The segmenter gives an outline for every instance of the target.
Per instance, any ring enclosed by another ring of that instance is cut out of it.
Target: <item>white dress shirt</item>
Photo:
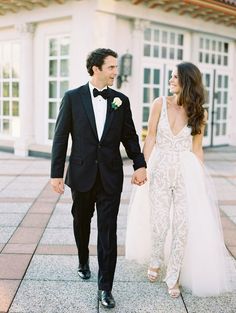
[[[93,89],[95,88],[99,90],[100,91],[107,88],[108,87],[106,87],[101,90],[100,90],[92,85],[90,81],[89,84],[89,85],[91,96],[93,107],[95,117],[97,132],[99,140],[101,139],[105,123],[107,110],[107,100],[105,99],[100,95],[99,95],[96,97],[93,96]]]

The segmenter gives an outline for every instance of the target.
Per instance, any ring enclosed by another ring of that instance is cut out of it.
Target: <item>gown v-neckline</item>
[[[166,97],[162,97],[164,98],[165,107],[166,111],[166,118],[168,126],[170,132],[173,137],[176,137],[181,134],[183,130],[187,127],[187,123],[179,130],[181,131],[178,131],[175,135],[171,128],[169,120],[168,113],[167,104]]]

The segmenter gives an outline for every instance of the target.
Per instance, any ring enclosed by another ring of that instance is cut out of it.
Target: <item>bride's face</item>
[[[169,81],[169,88],[171,93],[175,94],[179,94],[181,89],[179,82],[177,68],[175,68],[172,72],[171,77]]]

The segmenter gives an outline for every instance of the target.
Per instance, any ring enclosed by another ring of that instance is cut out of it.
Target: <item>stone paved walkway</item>
[[[106,312],[103,308],[98,305],[96,298],[97,287],[96,278],[97,269],[96,248],[96,217],[94,217],[90,243],[92,276],[89,282],[82,282],[76,275],[77,263],[76,248],[74,242],[72,228],[72,219],[70,213],[71,202],[69,188],[61,198],[52,192],[49,183],[49,173],[50,161],[46,159],[32,158],[21,158],[2,152],[0,158],[0,313],[89,313]],[[163,283],[150,284],[146,279],[146,267],[128,262],[124,258],[124,247],[126,227],[127,209],[131,189],[130,180],[132,172],[130,161],[124,161],[125,180],[118,222],[118,260],[113,293],[117,303],[117,307],[110,312],[118,313],[236,313],[236,294],[227,294],[219,297],[203,298],[197,298],[183,290],[180,298],[174,300],[169,298]],[[226,244],[232,255],[236,258],[236,148],[230,147],[207,149],[206,154],[206,163],[214,180],[217,189]]]

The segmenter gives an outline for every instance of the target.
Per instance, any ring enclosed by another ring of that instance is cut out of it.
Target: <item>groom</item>
[[[87,84],[75,89],[66,92],[62,101],[56,124],[52,150],[51,173],[51,184],[55,192],[60,193],[64,192],[63,176],[69,133],[72,139],[72,147],[65,182],[71,189],[73,202],[72,209],[74,234],[78,252],[79,260],[78,275],[83,279],[89,279],[91,274],[89,264],[89,250],[90,224],[96,202],[98,235],[97,242],[97,248],[99,269],[98,274],[98,297],[104,307],[113,308],[116,304],[111,293],[117,257],[117,219],[123,182],[122,160],[119,148],[122,142],[129,158],[133,160],[134,173],[131,181],[139,186],[146,182],[146,165],[143,154],[141,152],[131,113],[129,99],[123,94],[108,87],[113,85],[114,80],[117,75],[117,53],[109,49],[102,48],[91,52],[87,59],[87,69],[92,79]]]

